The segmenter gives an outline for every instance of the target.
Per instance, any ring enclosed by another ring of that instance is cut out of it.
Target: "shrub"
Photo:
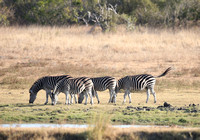
[[[4,1],[0,0],[0,25],[5,25],[3,26],[7,25],[11,24],[10,23],[9,19],[12,15],[11,9],[7,7],[6,6]]]
[[[124,23],[128,24],[127,30],[130,28],[134,29],[135,24],[148,26],[155,27],[161,26],[162,27],[172,27],[186,25],[189,23],[198,23],[200,16],[200,0],[135,0],[122,0],[118,1],[114,0],[0,0],[0,25],[8,25],[12,24],[27,25],[31,24],[46,25],[61,25],[82,24],[86,23],[92,25],[97,25],[96,21],[87,19],[87,21],[80,20],[80,17],[88,17],[94,14],[99,17],[99,21],[98,25],[102,28],[103,31],[108,31],[115,30],[116,25]],[[110,4],[114,7],[118,14],[116,14],[110,10]]]

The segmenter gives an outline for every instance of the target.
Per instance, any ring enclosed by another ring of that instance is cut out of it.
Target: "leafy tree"
[[[115,26],[119,24],[127,24],[127,29],[134,29],[135,25],[138,25],[156,27],[160,26],[162,27],[166,27],[187,26],[188,23],[197,24],[200,18],[200,0],[0,0],[0,25],[8,25],[12,24],[27,25],[31,24],[46,25],[65,25],[78,24],[97,25],[101,27],[103,31],[107,31],[114,30]]]

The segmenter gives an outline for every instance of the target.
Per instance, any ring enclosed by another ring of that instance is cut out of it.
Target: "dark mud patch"
[[[183,111],[189,113],[195,113],[200,112],[200,105],[198,104],[191,104],[180,107],[177,107],[170,104],[166,102],[164,102],[164,104],[160,106],[154,107],[150,107],[144,106],[140,107],[128,106],[126,108],[127,110],[138,111],[153,111],[157,110],[164,111]]]

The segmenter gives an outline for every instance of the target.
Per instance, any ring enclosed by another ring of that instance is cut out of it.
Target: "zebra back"
[[[31,87],[29,91],[31,92],[29,93],[33,93],[37,94],[39,90],[43,89],[46,90],[53,90],[56,84],[57,83],[64,78],[71,78],[71,76],[67,75],[62,75],[60,76],[48,76],[42,77],[35,81],[33,85]]]
[[[155,84],[156,80],[156,78],[158,78],[166,75],[172,68],[170,67],[164,71],[161,75],[157,76],[153,76],[148,74],[144,74],[131,76],[127,76],[120,79],[118,81],[116,89],[116,93],[121,89],[139,90],[143,90],[145,88],[149,88],[149,87],[153,88]]]
[[[94,90],[99,91],[103,91],[107,89],[115,89],[117,82],[115,78],[114,77],[106,76],[105,77],[101,77],[91,78],[94,85]]]
[[[145,74],[141,74],[141,75],[130,76],[126,76],[118,80],[117,89],[116,87],[116,92],[119,92],[120,89],[124,89],[125,91],[125,89],[134,90],[142,90],[147,87],[151,87],[155,85],[156,80],[155,79],[152,75]]]
[[[59,81],[56,85],[54,89],[53,94],[57,94],[61,92],[69,91],[72,94],[79,94],[83,91],[85,90],[92,89],[93,85],[93,83],[91,79],[87,77],[82,77],[78,78],[65,78]]]

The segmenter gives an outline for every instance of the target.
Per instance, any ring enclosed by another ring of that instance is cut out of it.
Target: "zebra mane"
[[[53,90],[52,94],[57,94],[55,93],[59,90],[60,91],[63,86],[64,81],[69,78],[65,78],[61,80],[55,85],[55,86]]]
[[[34,93],[37,94],[39,90],[41,90],[43,87],[43,81],[45,77],[43,77],[41,78],[34,82],[34,83],[31,87],[29,91]]]

